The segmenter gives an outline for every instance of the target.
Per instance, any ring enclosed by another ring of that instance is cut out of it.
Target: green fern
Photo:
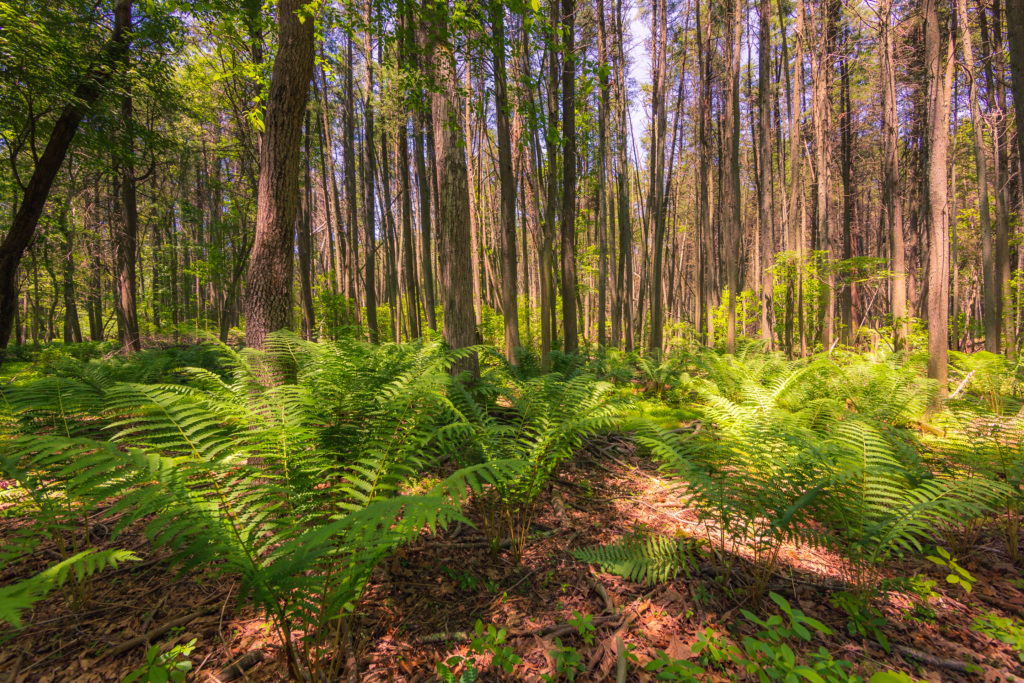
[[[654,583],[663,582],[683,573],[689,577],[691,568],[696,568],[694,541],[685,537],[675,538],[664,536],[635,535],[624,537],[613,544],[582,549],[571,552],[574,557],[583,562],[599,565],[605,571],[635,582]]]

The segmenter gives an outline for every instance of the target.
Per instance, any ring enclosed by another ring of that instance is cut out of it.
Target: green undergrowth
[[[918,360],[895,354],[833,354],[795,362],[750,343],[733,357],[698,348],[657,359],[607,350],[593,357],[554,354],[549,374],[528,351],[514,367],[488,346],[450,352],[439,340],[373,346],[349,339],[311,344],[285,333],[272,336],[265,351],[238,350],[216,343],[122,356],[99,355],[98,349],[51,346],[23,366],[5,365],[10,380],[0,384],[0,468],[6,484],[0,497],[3,513],[32,521],[4,547],[0,562],[18,568],[44,544],[61,558],[43,573],[0,589],[0,619],[17,624],[32,603],[58,591],[73,612],[87,609],[104,568],[137,559],[117,547],[118,534],[136,520],[179,572],[206,566],[240,579],[239,604],[252,604],[267,615],[278,635],[293,679],[333,681],[343,669],[355,611],[374,568],[398,547],[457,521],[468,525],[467,504],[495,551],[508,539],[514,560],[522,556],[547,483],[590,437],[611,432],[627,434],[662,468],[665,480],[691,501],[701,526],[694,535],[626,537],[606,547],[569,549],[576,558],[633,580],[656,583],[693,572],[698,556],[713,565],[717,585],[751,608],[762,605],[785,543],[840,550],[849,597],[842,605],[861,636],[885,640],[869,606],[887,561],[949,547],[951,560],[971,552],[985,525],[1001,528],[1014,560],[1024,482],[1024,438],[1016,370],[997,357],[954,357],[954,374],[967,382],[946,411],[929,412],[937,391]],[[842,681],[843,666],[801,659],[779,641],[771,652],[756,644],[739,643],[731,663],[753,672]],[[97,548],[85,527],[113,514],[112,543]],[[472,352],[481,358],[482,378],[453,377],[451,369]],[[656,675],[664,678],[677,666],[669,661]],[[754,559],[739,567],[740,546]],[[681,429],[700,419],[701,430]]]

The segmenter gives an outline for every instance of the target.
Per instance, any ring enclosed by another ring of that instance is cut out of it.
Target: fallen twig
[[[617,670],[616,671],[616,683],[625,683],[628,670],[628,662],[626,656],[626,647],[621,635],[616,635],[615,641],[616,647]]]
[[[211,678],[211,683],[228,683],[241,677],[245,672],[264,660],[264,654],[262,650],[254,650],[247,653],[230,665],[222,670],[215,676]]]
[[[119,656],[145,643],[155,640],[171,629],[185,625],[200,617],[217,610],[217,605],[208,605],[196,611],[165,623],[144,634],[125,641],[106,653],[103,658],[110,658]]]
[[[929,665],[945,668],[955,671],[964,672],[969,672],[970,663],[936,656],[904,645],[897,644],[893,646],[895,651],[903,655],[914,658]]]
[[[591,576],[587,575],[585,579],[588,584],[602,600],[605,606],[605,610],[610,613],[614,612],[614,604],[609,594],[603,585]]]

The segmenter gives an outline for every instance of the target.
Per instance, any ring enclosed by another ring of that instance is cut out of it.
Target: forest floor
[[[480,532],[462,525],[404,547],[378,567],[356,615],[356,644],[363,681],[423,683],[436,677],[436,663],[466,652],[476,619],[508,629],[511,644],[523,661],[511,678],[533,681],[552,671],[553,629],[578,613],[594,615],[599,623],[591,646],[561,628],[563,643],[577,647],[587,671],[576,678],[581,682],[615,680],[616,636],[631,644],[641,666],[662,649],[677,659],[695,659],[690,647],[707,627],[735,644],[758,629],[741,617],[740,608],[754,608],[711,580],[710,567],[651,587],[597,571],[571,557],[571,550],[610,543],[635,530],[702,535],[698,515],[631,444],[612,435],[588,444],[562,471],[538,503],[535,527],[540,532],[517,564],[506,550],[493,555]],[[88,607],[76,614],[58,592],[36,606],[22,631],[0,630],[0,679],[5,683],[31,683],[120,681],[144,661],[146,636],[168,648],[197,638],[190,681],[209,681],[244,655],[260,662],[233,680],[270,683],[288,679],[279,643],[268,622],[249,609],[235,610],[236,582],[209,571],[171,574],[136,524],[120,535],[117,546],[135,550],[144,560],[96,576]],[[971,595],[945,582],[943,569],[923,559],[889,563],[884,570],[890,578],[925,575],[936,581],[940,596],[915,603],[905,593],[885,592],[874,604],[886,618],[883,629],[894,650],[888,654],[873,639],[849,635],[846,614],[830,605],[830,593],[841,589],[841,557],[824,549],[784,547],[768,587],[835,632],[800,645],[807,652],[823,646],[836,657],[855,663],[852,672],[867,677],[879,670],[899,669],[926,681],[1005,681],[1024,674],[1024,667],[1010,647],[971,630],[972,621],[986,610],[1005,616],[1024,616],[1021,570],[1008,562],[1000,535],[983,531],[974,553],[960,560],[978,580]],[[0,543],[19,526],[19,520],[0,513]],[[111,520],[91,526],[100,546],[109,536]],[[742,558],[733,582],[742,587],[750,565]],[[630,668],[629,681],[652,681],[636,663]],[[745,674],[727,669],[708,680],[744,679]],[[43,549],[36,558],[40,569],[57,553]],[[612,603],[612,614],[595,588],[603,585]],[[0,569],[0,585],[20,579]],[[983,673],[964,673],[968,661],[980,666]],[[764,599],[759,611],[772,611],[776,606]],[[479,680],[498,680],[485,672]]]

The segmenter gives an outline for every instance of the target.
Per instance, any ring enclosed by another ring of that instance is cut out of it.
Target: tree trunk
[[[262,350],[268,334],[286,327],[291,307],[293,267],[294,232],[299,194],[299,170],[303,116],[313,70],[314,44],[314,23],[309,16],[300,21],[299,13],[305,6],[301,0],[278,0],[279,35],[278,50],[269,87],[260,154],[260,173],[257,197],[257,224],[245,292],[246,345]]]
[[[771,87],[770,80],[771,58],[771,0],[760,0],[759,63],[758,93],[759,97],[759,193],[759,219],[761,283],[761,335],[769,350],[773,345],[772,327],[774,320],[774,308],[772,267],[774,260],[774,243],[772,225],[773,214],[771,169],[772,165],[771,134]]]
[[[948,396],[948,328],[949,276],[947,219],[947,153],[949,141],[950,90],[954,64],[951,31],[944,37],[939,17],[938,0],[923,0],[923,13],[925,21],[925,61],[928,91],[928,172],[929,230],[931,241],[929,252],[928,330],[929,342],[928,376],[938,382],[940,400]]]
[[[896,86],[896,66],[894,52],[892,18],[892,0],[882,0],[879,10],[880,16],[882,120],[884,141],[883,176],[883,203],[890,240],[892,284],[893,347],[900,350],[906,343],[909,332],[907,317],[907,290],[903,222],[901,182],[900,178]]]
[[[985,334],[985,350],[994,353],[999,353],[1000,337],[997,298],[998,290],[995,274],[995,265],[992,252],[992,238],[986,158],[984,144],[984,123],[979,104],[974,57],[969,19],[967,12],[966,0],[957,0],[957,10],[964,61],[970,86],[969,97],[973,134],[975,167],[977,178],[979,205],[978,209],[981,231],[983,302],[983,314]]]
[[[723,196],[725,209],[728,213],[724,217],[725,227],[726,273],[729,287],[728,320],[726,351],[731,354],[735,352],[736,332],[736,305],[739,294],[740,281],[739,274],[739,252],[742,240],[740,179],[739,166],[740,111],[739,100],[740,53],[742,29],[742,13],[739,0],[729,0],[726,8],[727,29],[730,33],[726,40],[726,84],[723,141],[724,162],[728,165]]]
[[[364,156],[362,168],[363,178],[364,260],[364,292],[368,333],[370,342],[375,345],[379,342],[375,269],[376,249],[375,218],[375,193],[376,157],[374,127],[372,42],[370,32],[372,21],[372,0],[367,0],[365,13],[364,51],[365,87],[363,152]]]
[[[310,112],[307,107],[305,116],[304,151],[304,176],[303,199],[300,203],[298,219],[296,223],[299,263],[300,303],[302,314],[302,337],[309,341],[314,341],[315,316],[313,303],[311,270],[312,250],[312,241],[311,228],[313,208],[313,193],[312,189],[310,144],[311,120]]]
[[[561,0],[563,51],[562,93],[563,175],[562,208],[560,219],[560,248],[562,303],[563,349],[566,354],[575,354],[578,347],[577,297],[575,251],[576,185],[576,150],[575,91],[576,62],[575,49],[575,0]]]
[[[438,88],[431,96],[432,114],[438,174],[438,254],[443,295],[444,337],[453,350],[476,344],[476,330],[472,299],[471,267],[469,250],[470,228],[468,220],[469,190],[463,132],[460,125],[456,97],[456,67],[447,26],[448,1],[437,3],[433,12],[433,67]],[[479,376],[479,366],[475,354],[453,365],[453,372],[469,371],[472,375]]]

